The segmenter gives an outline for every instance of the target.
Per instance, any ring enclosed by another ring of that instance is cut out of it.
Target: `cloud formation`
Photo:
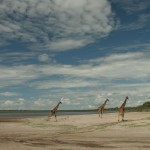
[[[46,54],[41,54],[43,55],[39,55],[38,60],[39,58],[39,61],[43,62],[47,62],[49,60],[49,56]]]
[[[118,99],[122,100],[127,95],[133,99],[128,103],[131,107],[138,104],[142,101],[140,100],[145,101],[150,96],[149,92],[150,88],[149,83],[150,79],[149,76],[150,72],[149,67],[150,62],[149,57],[150,53],[147,51],[145,52],[141,52],[118,54],[113,54],[102,58],[102,57],[95,59],[88,60],[77,66],[71,65],[52,64],[50,65],[25,65],[10,67],[4,66],[0,66],[1,73],[0,76],[0,83],[1,87],[17,86],[21,86],[25,85],[30,88],[35,90],[43,90],[44,94],[40,91],[42,93],[40,95],[41,99],[37,100],[31,100],[32,104],[40,108],[40,104],[42,103],[42,99],[46,99],[41,107],[44,108],[49,101],[48,98],[50,97],[53,99],[60,99],[62,96],[65,97],[65,103],[70,106],[70,105],[75,106],[86,102],[88,104],[83,106],[93,108],[98,105],[98,99],[104,100],[105,98],[109,98],[113,100],[108,106],[110,107],[118,105]]]
[[[11,97],[12,96],[19,96],[19,93],[11,92],[2,92],[4,93],[0,93],[1,96]]]
[[[125,18],[120,18],[120,25],[119,29],[124,30],[136,30],[144,28],[149,27],[150,23],[149,24],[150,20],[150,16],[148,10],[150,5],[150,1],[148,0],[128,0],[124,1],[116,0],[112,0],[110,1],[116,5],[114,6],[116,6],[121,10],[124,15],[124,12],[127,18],[132,17],[132,18],[129,22],[129,20],[127,21],[123,19]]]
[[[150,72],[149,69],[150,45],[147,37],[149,36],[147,32],[149,25],[150,16],[146,11],[149,5],[148,0],[128,0],[126,1],[112,0],[39,0],[0,0],[0,17],[1,21],[0,26],[0,46],[1,50],[0,63],[0,85],[1,91],[0,95],[1,101],[1,107],[6,108],[12,107],[15,108],[19,107],[32,109],[33,107],[47,109],[49,105],[55,105],[55,102],[63,96],[64,102],[69,108],[75,106],[82,108],[94,108],[106,98],[112,99],[107,106],[119,106],[118,100],[122,100],[127,95],[132,99],[129,103],[130,106],[139,104],[150,96],[149,92],[150,88],[149,83],[150,79],[149,76]],[[121,16],[119,25],[118,20],[117,16]],[[111,32],[115,29],[118,31]],[[127,31],[132,30],[132,33]],[[132,34],[131,38],[127,39]]]
[[[96,0],[93,1],[89,0],[75,0],[77,1],[71,0],[43,0],[45,1],[37,0],[12,0],[14,1],[6,0],[2,0],[0,6],[1,19],[0,32],[4,42],[1,43],[2,45],[9,41],[21,40],[21,41],[30,43],[32,47],[58,51],[66,50],[74,48],[77,48],[96,41],[96,40],[106,36],[114,29],[115,25],[115,18],[114,14],[111,9],[111,6],[107,0],[100,0],[102,1]]]
[[[25,105],[26,101],[22,98],[18,98],[17,100],[15,99],[16,100],[9,99],[1,100],[0,103],[0,109],[16,109],[16,110],[20,109],[24,109],[25,107]]]
[[[148,0],[141,0],[143,1],[139,0],[128,0],[124,1],[116,0],[110,0],[113,2],[121,6],[125,11],[125,12],[129,14],[138,13],[149,8],[150,4],[150,1]]]
[[[118,79],[122,78],[127,79],[144,80],[149,79],[150,70],[149,69],[149,63],[150,65],[149,56],[148,58],[149,54],[147,51],[147,53],[137,52],[137,53],[115,54],[106,57],[88,60],[88,61],[81,64],[77,66],[69,65],[54,64],[48,65],[24,65],[8,67],[6,66],[0,66],[1,72],[0,76],[1,82],[1,86],[15,85],[24,84],[24,82],[26,82],[31,81],[35,79],[47,77],[47,78],[55,75],[59,77],[60,76],[62,77],[59,79],[65,81],[65,84],[61,86],[61,81],[58,80],[54,81],[55,80],[51,81],[50,80],[51,84],[48,83],[48,81],[42,81],[44,84],[45,88],[55,87],[59,86],[60,87],[75,87],[81,84],[83,86],[88,86],[88,83],[85,79],[85,82],[80,82],[79,77],[81,80],[86,78],[95,79],[92,81],[94,86],[94,80],[96,79],[103,78],[107,78],[111,80],[114,79]],[[38,81],[35,81],[37,82],[33,85],[38,85]],[[44,87],[41,84],[40,88]],[[93,85],[90,82],[89,85]]]

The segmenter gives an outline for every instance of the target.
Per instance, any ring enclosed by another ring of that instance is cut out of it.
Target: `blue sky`
[[[150,44],[150,0],[128,0],[124,1],[118,0],[53,0],[1,0],[0,3],[0,81],[0,109],[49,109],[53,106],[64,96],[63,103],[60,109],[95,109],[107,98],[111,99],[106,107],[118,107],[128,94],[129,98],[127,106],[137,106],[149,100],[150,96]]]

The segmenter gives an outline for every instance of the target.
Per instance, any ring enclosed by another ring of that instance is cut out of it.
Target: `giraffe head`
[[[126,98],[127,99],[129,99],[127,95]]]
[[[59,100],[59,104],[62,104],[61,100],[60,102]]]
[[[59,104],[62,104],[63,96],[59,102]]]
[[[106,101],[109,101],[109,99],[106,99]]]

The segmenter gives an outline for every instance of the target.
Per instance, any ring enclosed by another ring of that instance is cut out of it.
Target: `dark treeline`
[[[130,112],[130,111],[134,112],[132,111],[137,112],[146,111],[144,112],[149,111],[150,111],[150,101],[148,101],[143,104],[139,106],[135,107],[126,107],[125,110]],[[117,111],[118,110],[117,106],[116,108],[111,108],[105,109],[108,111]]]

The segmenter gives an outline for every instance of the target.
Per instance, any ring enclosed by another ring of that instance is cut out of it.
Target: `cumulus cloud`
[[[62,103],[66,105],[70,105],[71,104],[71,100],[68,98],[64,98],[66,99],[61,100]]]
[[[39,58],[39,61],[43,62],[47,62],[49,60],[49,56],[46,54],[41,54],[43,55],[39,55],[38,60]]]
[[[119,106],[118,100],[122,100],[127,94],[132,100],[128,102],[129,107],[130,106],[138,105],[141,102],[137,102],[137,100],[145,101],[150,95],[149,93],[150,87],[149,83],[150,79],[149,75],[150,73],[149,66],[150,62],[149,57],[150,54],[148,50],[143,52],[126,53],[118,54],[113,54],[102,58],[102,57],[95,59],[88,60],[79,65],[69,65],[53,64],[49,65],[45,64],[41,65],[24,65],[8,67],[9,66],[0,66],[1,73],[0,74],[0,82],[1,88],[4,88],[12,86],[20,86],[24,85],[32,89],[37,90],[43,90],[45,94],[49,95],[45,98],[51,97],[53,99],[60,99],[60,97],[64,96],[66,100],[65,103],[70,106],[70,105],[83,104],[86,99],[87,105],[84,106],[88,107],[89,103],[96,107],[98,104],[107,98],[114,99],[108,105],[109,107],[114,106]],[[40,108],[40,107],[45,108],[49,101],[46,99],[45,103],[42,104],[43,100],[41,99],[37,99],[31,104]],[[10,95],[10,93],[6,93],[2,95]],[[40,91],[42,97],[42,91]],[[12,103],[8,101],[8,104]]]
[[[26,102],[23,98],[20,98],[16,99],[4,99],[6,100],[1,99],[0,104],[0,109],[16,109],[16,110],[20,109],[24,109],[25,108],[25,104]]]
[[[47,99],[49,100],[45,99],[47,100],[43,99],[37,99],[39,100],[35,100],[33,101],[34,105],[34,106],[39,107],[41,107],[46,106],[51,104],[51,100]]]
[[[10,100],[6,100],[3,105],[7,106],[11,106],[14,105],[14,102]]]
[[[37,88],[38,89],[43,89],[58,88],[76,88],[81,87],[79,88],[84,87],[90,87],[95,85],[95,83],[93,82],[87,81],[83,79],[79,79],[80,78],[76,79],[66,79],[58,80],[57,82],[57,79],[53,81],[51,80],[43,81],[39,81],[38,83],[38,81],[35,83],[31,83],[30,86],[33,87]]]
[[[11,96],[9,97],[14,96],[18,96],[19,94],[20,93],[12,92],[2,92],[4,93],[0,93],[1,96],[7,96],[5,97]]]
[[[31,65],[26,65],[28,66],[20,66],[8,67],[0,66],[0,67],[2,70],[0,74],[0,83],[1,83],[0,87],[7,86],[15,85],[19,85],[25,83],[27,81],[32,80],[30,79],[34,79],[38,76],[37,75],[33,73],[34,69],[35,68]]]
[[[109,35],[111,31],[115,28],[115,17],[113,12],[112,12],[110,3],[106,0],[100,0],[102,1],[96,0],[93,1],[89,0],[75,0],[77,1],[71,0],[43,0],[45,1],[37,0],[26,0],[28,1],[20,0],[12,0],[14,1],[6,0],[2,0],[0,5],[1,21],[0,30],[3,41],[15,40],[18,39],[24,42],[30,42],[30,45],[41,49],[45,48],[46,49],[58,51],[66,50],[83,46],[90,43],[94,42],[98,39]]]
[[[124,79],[128,80],[132,79],[141,81],[145,81],[150,78],[149,77],[150,72],[149,67],[150,62],[149,59],[149,53],[137,53],[115,54],[108,56],[104,58],[99,58],[87,61],[86,64],[81,64],[77,66],[69,65],[51,64],[53,65],[23,65],[10,67],[4,66],[0,66],[1,71],[0,78],[1,86],[16,85],[20,85],[39,78],[43,78],[47,77],[48,80],[43,80],[43,85],[37,81],[35,82],[37,83],[32,82],[33,85],[39,88],[47,88],[54,87],[52,88],[61,87],[61,88],[66,87],[70,88],[73,87],[77,87],[81,86],[82,87],[91,86],[96,84],[97,80],[102,79],[105,83],[105,81],[109,81],[117,79]],[[61,76],[60,80],[56,79],[56,82],[53,77],[51,82],[51,77],[54,75]]]

